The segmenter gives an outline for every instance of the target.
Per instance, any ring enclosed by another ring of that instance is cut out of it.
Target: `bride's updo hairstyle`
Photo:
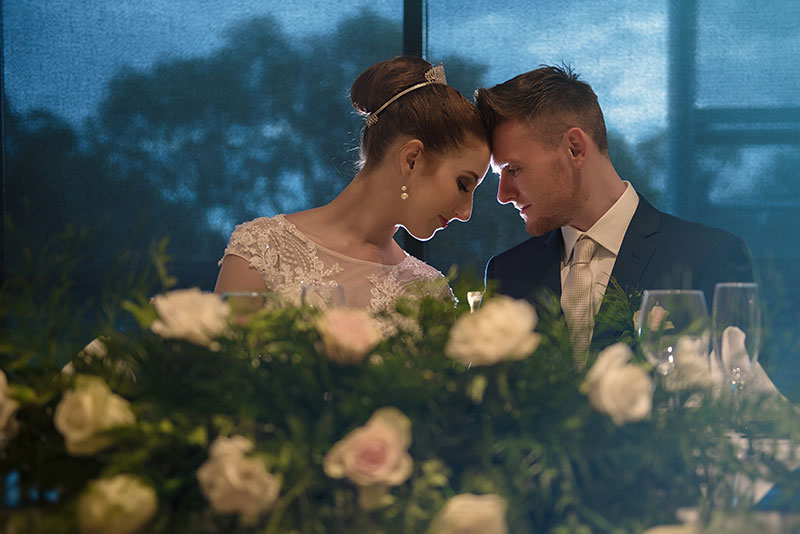
[[[400,93],[418,84],[427,82],[426,75],[433,67],[429,62],[414,56],[399,56],[371,66],[358,77],[351,86],[350,94],[353,107],[364,116],[374,115],[372,124],[365,125],[361,135],[359,168],[369,169],[381,161],[388,147],[397,137],[406,135],[420,140],[423,144],[427,155],[434,158],[450,151],[460,149],[473,138],[489,143],[488,132],[476,108],[459,92],[443,83],[430,83],[406,93],[381,109],[387,102]]]

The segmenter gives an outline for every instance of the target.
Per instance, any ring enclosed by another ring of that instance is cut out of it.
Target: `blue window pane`
[[[574,0],[564,3],[510,1],[462,10],[457,2],[430,2],[428,9],[429,19],[428,60],[439,61],[454,57],[461,58],[471,70],[462,77],[466,82],[455,87],[470,96],[477,86],[490,86],[545,64],[569,64],[594,88],[604,112],[610,139],[612,157],[621,175],[658,204],[665,186],[665,171],[654,164],[662,155],[667,116],[667,4],[664,0],[639,2]],[[514,207],[497,205],[497,176],[491,172],[476,194],[472,220],[468,225],[455,225],[430,242],[429,259],[443,271],[455,263],[462,267],[471,265],[480,275],[488,257],[528,238]]]
[[[178,259],[173,266],[181,285],[213,289],[218,259],[235,224],[256,217],[303,209],[329,201],[352,177],[361,122],[350,105],[348,90],[354,78],[368,65],[402,52],[402,1],[380,0],[334,3],[312,0],[286,2],[240,1],[175,2],[163,0],[123,2],[57,0],[48,2],[3,2],[4,75],[8,109],[6,123],[6,209],[35,247],[71,223],[92,228],[94,271],[101,273],[122,249],[145,250],[163,235],[171,236],[169,251]],[[87,291],[96,285],[93,274],[86,274]]]

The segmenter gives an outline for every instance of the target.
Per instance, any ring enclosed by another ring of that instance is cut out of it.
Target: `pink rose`
[[[370,315],[364,310],[352,308],[331,308],[322,315],[317,323],[317,327],[321,337],[323,352],[333,361],[340,364],[352,364],[361,362],[368,352],[374,348],[380,340],[380,333],[374,324]]]
[[[411,421],[396,408],[386,407],[376,411],[364,426],[355,429],[334,445],[323,460],[323,468],[326,474],[333,478],[347,478],[359,487],[360,505],[366,509],[373,509],[379,506],[389,486],[397,486],[406,481],[412,472],[413,460],[407,451],[411,443]]]

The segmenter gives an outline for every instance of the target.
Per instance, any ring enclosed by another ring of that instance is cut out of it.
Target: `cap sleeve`
[[[237,225],[232,233],[222,258],[218,261],[220,266],[225,256],[232,255],[238,256],[246,260],[252,265],[256,263],[255,259],[260,258],[269,247],[269,238],[267,229],[263,219],[257,219]]]

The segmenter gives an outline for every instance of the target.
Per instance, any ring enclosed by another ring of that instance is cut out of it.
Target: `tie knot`
[[[590,262],[595,252],[597,246],[596,242],[587,236],[582,236],[575,244],[573,252],[573,259],[572,264],[585,264]]]

